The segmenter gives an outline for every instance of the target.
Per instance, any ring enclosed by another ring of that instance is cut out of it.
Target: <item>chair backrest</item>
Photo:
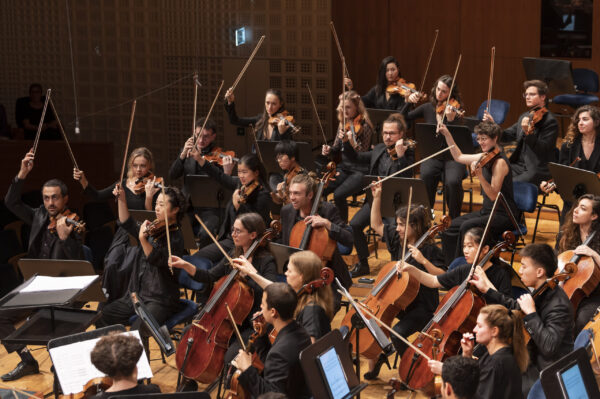
[[[204,286],[204,284],[192,279],[192,278],[186,271],[182,269],[179,274],[178,279],[178,281],[179,285],[187,289],[194,290],[196,291],[202,289]]]
[[[497,124],[502,124],[504,121],[510,109],[510,104],[504,100],[491,99],[490,106],[490,113],[494,119]],[[484,111],[487,105],[487,100],[485,100],[478,109],[477,116],[477,120],[482,120]]]
[[[595,93],[599,91],[599,79],[598,74],[594,71],[590,69],[582,68],[577,68],[572,70],[573,77],[573,81],[576,86],[577,91],[581,91],[586,93],[591,92]]]
[[[537,202],[538,190],[534,184],[526,182],[513,182],[514,201],[518,209],[523,212],[534,212]]]

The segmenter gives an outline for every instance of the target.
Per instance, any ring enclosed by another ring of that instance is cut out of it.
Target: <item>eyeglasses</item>
[[[523,93],[523,98],[532,97],[534,97],[538,95],[538,93]]]
[[[246,233],[246,231],[232,227],[231,229],[231,233],[232,237],[233,235],[237,235],[241,234]]]

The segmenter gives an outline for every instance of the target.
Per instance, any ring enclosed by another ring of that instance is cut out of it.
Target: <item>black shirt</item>
[[[514,201],[513,180],[512,172],[509,161],[505,154],[502,151],[494,160],[485,165],[482,169],[483,178],[491,184],[492,178],[492,170],[493,166],[500,158],[505,161],[509,169],[508,173],[504,178],[500,190],[509,206],[513,215],[517,218],[518,210]],[[490,214],[494,203],[487,195],[483,189],[481,189],[481,194],[483,198],[483,202],[481,212],[482,215]],[[507,215],[505,208],[500,203],[497,207],[497,212]]]
[[[153,384],[143,385],[145,384],[139,384],[135,387],[130,389],[112,392],[104,392],[93,396],[91,399],[109,399],[110,397],[117,396],[125,395],[142,394],[161,393],[160,389],[157,385]]]
[[[39,259],[49,259],[51,256],[51,250],[54,242],[57,238],[60,239],[57,232],[52,233],[48,228],[44,228],[42,234],[41,234],[39,247],[40,249],[38,255]]]
[[[522,388],[521,386],[522,378],[520,370],[510,347],[503,347],[490,356],[487,351],[479,359],[480,376],[476,394],[476,399],[513,399],[521,397]]]
[[[404,111],[407,107],[404,106],[407,105],[404,97],[399,94],[391,94],[388,99],[386,96],[385,88],[382,93],[378,94],[376,86],[374,86],[363,96],[361,98],[366,108],[371,108],[387,110],[393,110]]]
[[[145,210],[145,205],[146,195],[145,190],[139,195],[130,190],[126,183],[128,181],[123,180],[122,184],[125,193],[128,209],[137,210]],[[84,189],[84,194],[90,199],[94,201],[105,201],[114,198],[113,191],[117,183],[116,182],[104,189],[98,190],[90,184]],[[160,191],[154,195],[152,203],[154,205],[158,196]]]
[[[331,326],[330,321],[326,314],[324,309],[320,305],[313,303],[308,303],[298,314],[296,317],[296,321],[306,330],[311,337],[318,339],[331,331]]]
[[[500,292],[508,296],[512,295],[511,275],[507,265],[497,258],[493,258],[491,267],[485,271],[488,278],[497,289]],[[461,284],[469,276],[471,265],[469,264],[464,264],[437,276],[438,282],[446,289],[450,289]]]

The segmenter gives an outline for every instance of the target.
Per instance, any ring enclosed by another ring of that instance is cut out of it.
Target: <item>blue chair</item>
[[[599,78],[597,73],[593,70],[582,68],[572,70],[573,81],[575,85],[576,93],[574,94],[563,94],[555,96],[552,100],[553,103],[569,106],[573,108],[577,108],[581,106],[600,101],[598,97],[589,93],[595,93],[599,91]]]
[[[489,111],[493,118],[496,124],[500,125],[504,122],[507,115],[510,109],[510,103],[502,100],[491,99],[490,104]],[[485,110],[487,106],[487,100],[484,100],[478,109],[477,116],[477,120],[483,120],[483,115]]]
[[[353,247],[352,245],[348,247],[338,242],[337,245],[339,251],[341,255],[347,255],[351,254]],[[350,226],[346,226],[346,229],[352,232],[352,228]]]
[[[463,256],[456,258],[448,265],[448,271],[449,271],[459,266],[467,263],[466,258]]]
[[[186,299],[187,301],[188,297],[187,290],[192,290],[192,294],[190,297],[191,300],[195,300],[196,292],[200,291],[204,288],[204,284],[193,279],[185,270],[181,269],[178,278],[178,282],[180,286],[184,288]]]
[[[537,204],[538,189],[534,184],[526,182],[513,182],[513,186],[514,200],[517,207],[521,214],[520,220],[517,221],[519,228],[512,231],[516,239],[522,236],[524,238],[527,234],[527,226],[526,226],[524,213],[526,212],[531,213],[535,211]],[[512,266],[517,245],[515,245],[511,259],[511,264]]]

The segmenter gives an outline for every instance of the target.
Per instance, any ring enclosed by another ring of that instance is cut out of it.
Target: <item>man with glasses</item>
[[[503,132],[503,140],[517,141],[517,147],[509,159],[511,166],[514,181],[529,182],[539,186],[542,181],[548,180],[551,176],[547,166],[548,162],[556,162],[556,143],[558,132],[558,124],[553,114],[545,109],[548,89],[547,84],[539,80],[530,80],[523,83],[524,91],[523,95],[528,110],[520,115],[517,122]],[[540,120],[534,123],[532,117],[535,110],[542,116]],[[493,117],[486,111],[482,120],[494,122]],[[546,113],[538,110],[546,110]]]

